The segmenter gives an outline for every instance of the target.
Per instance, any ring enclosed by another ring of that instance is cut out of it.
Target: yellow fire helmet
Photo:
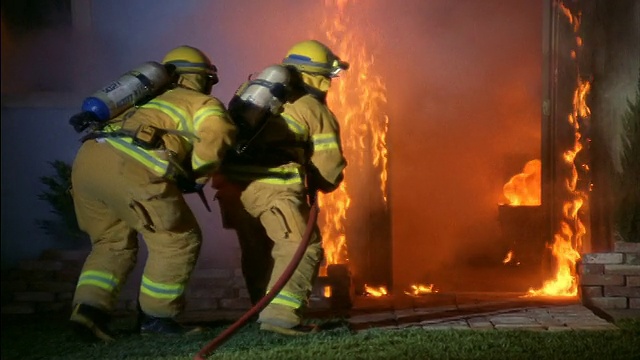
[[[283,60],[282,64],[286,66],[292,66],[303,72],[321,75],[332,78],[338,76],[340,72],[349,69],[349,63],[341,60],[324,44],[316,40],[307,40],[295,44],[288,52]]]
[[[206,55],[200,50],[191,46],[183,45],[170,50],[165,56],[162,62],[164,64],[171,64],[176,66],[176,72],[179,74],[194,74],[203,75],[209,78],[212,86],[218,82],[217,69]]]

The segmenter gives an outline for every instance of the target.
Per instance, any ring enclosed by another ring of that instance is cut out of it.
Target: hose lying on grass
[[[269,304],[272,300],[280,291],[289,280],[298,266],[307,248],[315,225],[317,220],[319,209],[316,201],[312,201],[309,217],[303,237],[291,261],[280,277],[269,292],[250,309],[234,323],[221,333],[215,338],[204,346],[195,356],[193,360],[203,360],[214,352],[213,351],[227,340],[238,330],[247,323],[247,321],[262,310],[265,306]]]

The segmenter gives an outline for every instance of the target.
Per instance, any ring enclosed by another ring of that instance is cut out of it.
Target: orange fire
[[[343,59],[350,63],[350,69],[342,74],[339,79],[334,80],[327,101],[340,122],[343,150],[349,164],[345,171],[345,179],[335,192],[328,194],[321,194],[318,199],[322,211],[321,218],[323,241],[327,265],[348,262],[345,226],[347,215],[353,199],[348,187],[366,186],[377,179],[362,179],[370,169],[377,173],[380,195],[386,204],[387,197],[387,145],[386,141],[388,118],[383,109],[386,102],[386,88],[381,78],[374,71],[374,60],[368,53],[363,35],[357,31],[361,28],[352,25],[346,10],[357,0],[325,0],[325,13],[321,28],[322,33],[316,35],[319,39],[324,38],[328,46]],[[326,273],[326,267],[321,272]]]
[[[504,263],[502,264],[508,264],[514,261],[514,251],[512,250],[510,250],[506,255],[502,262]],[[520,265],[520,263],[519,261],[514,264],[516,265]]]
[[[381,297],[384,296],[389,295],[385,286],[382,286],[376,287],[365,284],[364,287],[365,292],[367,296]]]
[[[413,284],[415,285],[411,285],[411,291],[405,291],[405,295],[406,294],[414,296],[418,296],[432,293],[436,293],[439,291],[435,289],[434,288],[434,284],[425,285],[419,284]]]
[[[522,173],[513,176],[503,187],[503,194],[508,200],[508,205],[518,206],[537,205],[541,205],[541,161],[537,159],[527,162],[525,165]]]
[[[566,182],[566,187],[572,198],[564,203],[562,211],[563,218],[560,225],[561,229],[554,237],[554,242],[551,247],[557,271],[554,278],[545,282],[540,290],[529,289],[529,296],[543,295],[566,296],[576,296],[578,291],[575,270],[575,264],[580,258],[580,251],[583,240],[587,232],[585,226],[581,220],[579,212],[587,199],[587,194],[577,189],[578,173],[575,161],[577,155],[583,148],[581,141],[582,136],[580,132],[579,119],[590,117],[590,110],[586,102],[586,98],[590,90],[590,82],[581,79],[579,75],[573,97],[573,111],[569,114],[568,119],[574,130],[574,147],[564,152],[563,159],[571,171],[571,175]],[[574,33],[578,33],[580,26],[580,13],[575,17],[567,7],[560,3],[560,9],[568,18],[573,27]],[[576,44],[579,49],[582,45],[582,39],[576,35]],[[572,59],[575,55],[575,49],[572,53]]]
[[[503,192],[504,196],[508,201],[507,205],[512,206],[537,206],[541,204],[541,160],[535,159],[527,162],[524,167],[522,172],[511,177],[509,181],[503,186]],[[503,264],[508,264],[514,261],[515,256],[514,251],[510,249],[503,260]],[[514,264],[519,266],[519,261]]]

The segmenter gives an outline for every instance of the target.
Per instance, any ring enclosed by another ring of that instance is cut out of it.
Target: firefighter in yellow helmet
[[[106,341],[113,340],[107,324],[121,288],[135,264],[138,251],[138,235],[142,236],[148,249],[148,256],[142,276],[139,295],[139,329],[141,333],[184,334],[187,330],[174,320],[184,308],[184,292],[200,251],[202,234],[194,215],[183,197],[183,193],[200,192],[213,173],[217,171],[225,153],[234,145],[236,129],[224,105],[209,94],[218,80],[216,68],[201,50],[188,46],[180,46],[167,53],[162,63],[174,65],[176,70],[175,83],[166,91],[141,106],[132,109],[111,121],[100,131],[86,137],[74,161],[72,169],[72,191],[78,225],[90,236],[92,247],[81,272],[73,299],[73,310],[70,320],[75,327],[94,338]]]
[[[295,44],[286,55],[282,63],[290,72],[291,77],[287,99],[279,115],[270,117],[258,134],[252,139],[243,156],[227,157],[222,170],[224,177],[214,182],[223,215],[223,222],[229,227],[235,228],[241,245],[243,274],[252,300],[254,304],[271,289],[289,264],[302,239],[310,213],[309,196],[317,191],[328,192],[335,190],[342,180],[346,164],[341,145],[338,122],[326,104],[326,94],[334,78],[349,65],[342,61],[325,45],[313,39]],[[308,301],[323,255],[321,236],[316,225],[302,260],[291,278],[259,316],[260,329],[290,335],[299,335],[314,332],[317,328],[303,324],[301,312]]]

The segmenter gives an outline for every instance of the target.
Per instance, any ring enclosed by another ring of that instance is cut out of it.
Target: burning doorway
[[[374,58],[365,46],[377,32],[362,32],[365,27],[349,16],[362,3],[336,0],[324,2],[328,13],[321,29],[340,56],[355,62],[350,73],[341,78],[329,101],[343,123],[343,145],[351,164],[339,193],[322,199],[324,216],[322,221],[329,264],[345,264],[352,273],[356,294],[420,294],[436,292],[489,291],[575,295],[574,265],[588,224],[583,223],[589,180],[583,180],[581,124],[589,117],[586,101],[590,83],[580,77],[575,60],[581,45],[578,30],[579,16],[560,2],[543,1],[516,8],[504,1],[466,3],[409,1],[397,10],[404,21],[393,25],[400,36],[379,40],[395,53],[411,56]],[[524,167],[532,181],[538,202],[531,204],[510,203],[506,188]],[[567,79],[552,78],[560,66],[567,70]],[[381,7],[367,13],[385,13]]]

